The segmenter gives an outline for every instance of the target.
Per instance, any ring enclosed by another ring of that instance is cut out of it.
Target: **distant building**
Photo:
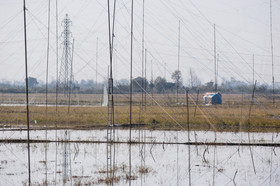
[[[208,105],[217,104],[222,104],[222,96],[219,92],[215,93],[208,93],[210,92],[207,93],[203,96],[204,104]]]

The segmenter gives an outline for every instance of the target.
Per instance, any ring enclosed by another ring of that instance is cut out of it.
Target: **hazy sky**
[[[171,80],[171,74],[177,69],[178,57],[178,31],[179,19],[181,23],[180,41],[181,45],[180,56],[180,70],[182,71],[184,84],[187,82],[189,69],[193,69],[203,82],[214,80],[214,31],[213,24],[216,24],[216,38],[217,54],[219,54],[219,84],[224,79],[234,78],[243,81],[252,82],[253,53],[255,57],[255,79],[262,83],[271,84],[272,76],[270,34],[269,0],[177,0],[145,0],[145,48],[147,48],[147,79],[151,80],[152,68],[154,80],[157,76],[166,76],[167,80]],[[67,12],[72,22],[71,29],[72,35],[75,40],[74,65],[74,74],[75,80],[90,79],[96,80],[96,60],[97,58],[98,81],[103,81],[107,76],[109,60],[107,12],[107,0],[58,0],[59,19],[59,58],[62,58],[62,41],[61,33],[63,28],[61,23]],[[22,0],[0,0],[0,80],[23,81],[25,76],[24,71],[23,15]],[[35,77],[42,81],[46,79],[47,30],[48,0],[26,0],[27,7],[28,63],[29,76]],[[130,61],[130,24],[131,0],[117,0],[114,63],[114,79],[118,80],[124,78],[129,79]],[[143,0],[134,0],[134,34],[133,57],[133,77],[141,76],[142,52],[142,16]],[[272,0],[273,31],[274,63],[275,81],[280,83],[280,53],[280,0]],[[51,9],[49,79],[54,81],[56,77],[55,12],[55,0],[51,0]],[[98,37],[98,53],[96,49]]]

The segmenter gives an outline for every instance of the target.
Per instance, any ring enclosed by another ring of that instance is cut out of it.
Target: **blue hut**
[[[216,93],[207,93],[203,96],[204,104],[208,105],[217,104],[222,104],[222,95],[218,92]]]

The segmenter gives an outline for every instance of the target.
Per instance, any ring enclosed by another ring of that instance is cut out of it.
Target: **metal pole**
[[[145,49],[145,87],[144,85],[145,93],[145,111],[146,109],[147,101],[146,97],[147,98],[146,94],[147,96],[147,85],[146,80],[147,82],[147,75],[146,77],[147,73],[147,49]]]
[[[26,7],[25,0],[23,0],[23,4],[24,20],[24,35],[25,53],[25,72],[26,94],[26,101],[27,119],[27,138],[28,156],[28,180],[29,186],[31,185],[31,175],[30,158],[30,143],[29,138],[30,140],[29,131],[29,103],[28,86],[28,69],[27,52],[27,38],[26,21]]]
[[[56,0],[56,111],[57,113],[58,98],[58,0]]]
[[[216,32],[215,23],[214,25],[214,70],[215,76],[214,74],[214,79],[215,83],[214,81],[215,85],[214,83],[214,90],[216,94],[217,91],[217,76],[216,78],[217,74],[216,59]]]
[[[253,56],[253,87],[254,85],[255,80],[254,75],[254,54]]]
[[[144,74],[144,0],[143,1],[143,9],[142,14],[143,12],[142,17],[142,85],[141,83],[142,89],[142,98],[141,105],[141,109],[143,109],[144,95],[143,96],[144,92],[143,88],[144,86],[144,78],[143,80]]]
[[[48,5],[48,30],[47,45],[47,59],[46,74],[46,104],[45,102],[46,106],[46,115],[47,113],[48,97],[48,76],[49,60],[49,45],[50,35],[49,37],[50,29],[50,0],[49,0]]]
[[[186,92],[186,96],[187,108],[187,123],[188,127],[187,125],[188,129],[188,167],[189,171],[188,169],[189,177],[189,186],[191,186],[191,164],[190,159],[191,161],[190,154],[190,129],[189,114],[189,97],[188,99],[189,95],[187,90]]]
[[[176,86],[177,95],[176,102],[178,105],[178,98],[179,84],[179,71],[180,57],[180,20],[179,20],[178,35],[178,76],[176,82],[177,85]]]
[[[273,99],[273,106],[275,106],[275,97],[274,93],[275,95],[274,88],[274,61],[273,46],[273,42],[272,27],[272,1],[270,0],[270,27],[271,43],[271,52],[272,68],[272,84],[273,90],[271,91],[273,91],[272,95]]]
[[[129,151],[129,185],[131,185],[131,130],[132,126],[131,128],[132,122],[132,67],[133,57],[132,59],[133,53],[133,15],[134,1],[132,0],[131,7],[131,50],[130,63],[131,61],[130,68],[130,120],[129,118],[130,126],[130,136],[129,134],[130,138]]]

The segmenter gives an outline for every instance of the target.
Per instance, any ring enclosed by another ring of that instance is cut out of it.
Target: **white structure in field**
[[[102,105],[103,107],[108,106],[108,92],[106,87],[104,85],[103,96],[103,100]]]

